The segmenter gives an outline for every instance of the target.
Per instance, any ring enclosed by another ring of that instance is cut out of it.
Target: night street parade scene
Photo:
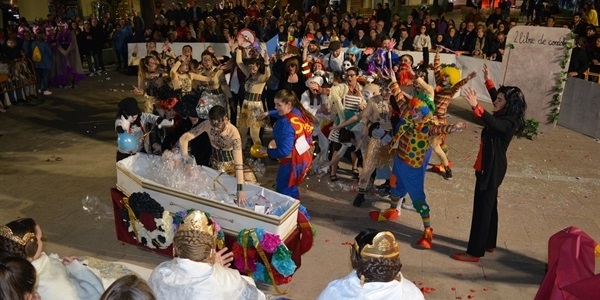
[[[3,0],[0,8],[0,300],[302,300],[481,299],[600,300],[600,121],[600,1],[584,0]]]

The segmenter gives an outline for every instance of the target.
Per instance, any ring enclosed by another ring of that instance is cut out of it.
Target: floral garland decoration
[[[172,245],[175,233],[189,212],[194,211],[194,209],[189,209],[180,211],[174,214],[166,210],[155,200],[146,193],[133,193],[130,197],[123,199],[123,220],[128,229],[129,233],[134,236],[138,242],[151,249],[166,249]],[[225,245],[225,235],[223,230],[216,221],[209,213],[203,212],[212,220],[217,236],[217,245],[218,249],[222,249]],[[141,213],[147,213],[153,215],[156,229],[150,230],[139,220]]]
[[[240,272],[245,273],[254,278],[254,280],[263,282],[274,285],[276,289],[278,284],[285,284],[290,282],[297,267],[291,257],[291,253],[278,235],[267,232],[263,229],[259,228],[240,231],[237,238],[237,242],[234,243],[232,249],[234,260],[234,265]],[[269,254],[270,258],[266,256]]]
[[[568,67],[567,63],[570,57],[570,50],[575,47],[573,40],[577,38],[577,34],[572,31],[569,35],[570,40],[566,42],[565,47],[565,52],[562,60],[560,65],[563,70],[560,72],[559,77],[556,81],[556,85],[554,89],[555,94],[552,96],[552,100],[550,102],[551,110],[548,116],[548,123],[556,124],[558,120],[560,112],[560,106],[562,99],[562,94],[564,89],[564,85],[568,77],[568,73],[565,69]]]
[[[138,242],[149,248],[154,249],[158,248],[162,249],[166,249],[173,243],[174,231],[172,227],[172,218],[170,212],[166,210],[157,202],[146,193],[134,193],[129,198],[123,198],[123,220],[128,229],[128,232],[133,235]],[[145,225],[139,220],[141,213],[147,213],[153,215],[156,229],[152,230],[147,229]]]

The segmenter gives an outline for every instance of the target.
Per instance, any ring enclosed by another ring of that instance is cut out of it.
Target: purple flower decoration
[[[265,251],[269,253],[273,253],[277,247],[281,244],[281,240],[279,236],[269,233],[265,233],[262,240],[260,241],[260,245]]]

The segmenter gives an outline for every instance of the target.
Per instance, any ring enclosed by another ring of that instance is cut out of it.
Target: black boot
[[[358,193],[356,197],[353,202],[353,206],[358,207],[360,207],[365,200],[365,194],[363,193]]]

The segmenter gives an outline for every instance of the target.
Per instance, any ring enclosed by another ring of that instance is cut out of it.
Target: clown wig
[[[453,66],[446,66],[441,69],[440,72],[443,76],[447,76],[449,80],[450,84],[452,86],[459,82],[461,77],[461,70]]]

